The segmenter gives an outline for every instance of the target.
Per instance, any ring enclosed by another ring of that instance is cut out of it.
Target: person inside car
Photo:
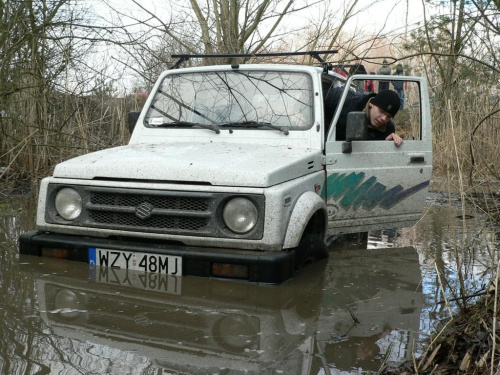
[[[400,106],[400,100],[398,94],[391,90],[382,90],[378,94],[372,93],[366,94],[355,92],[350,90],[345,101],[336,126],[336,141],[345,140],[346,136],[346,131],[347,113],[354,111],[364,111],[366,115],[365,122],[368,129],[368,140],[392,140],[396,146],[400,147],[403,143],[403,139],[395,133],[395,126],[392,120],[399,110]],[[331,88],[324,93],[325,103],[325,122],[327,125],[327,132],[343,92],[343,86],[336,88]]]

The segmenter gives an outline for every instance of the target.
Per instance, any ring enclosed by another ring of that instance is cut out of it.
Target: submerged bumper
[[[142,253],[149,253],[182,257],[182,275],[187,276],[214,277],[211,266],[216,263],[243,265],[248,266],[248,274],[247,281],[275,284],[279,284],[292,277],[295,269],[295,252],[280,251],[278,252],[212,248],[204,248],[180,245],[122,241],[99,238],[78,236],[36,231],[22,233],[19,239],[20,254],[42,256],[42,249],[67,249],[67,259],[89,263],[89,248],[101,248]]]

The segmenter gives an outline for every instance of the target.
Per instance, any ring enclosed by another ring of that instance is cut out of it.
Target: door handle
[[[414,155],[410,155],[410,163],[425,163],[425,155],[423,154],[412,154]]]

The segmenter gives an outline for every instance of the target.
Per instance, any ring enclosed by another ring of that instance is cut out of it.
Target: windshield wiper
[[[218,125],[214,124],[202,124],[193,122],[185,121],[173,121],[171,122],[164,122],[160,124],[151,125],[151,126],[156,127],[166,127],[173,126],[171,127],[180,126],[198,127],[211,130],[218,134],[220,133],[220,129]]]
[[[279,126],[274,125],[268,122],[263,122],[247,120],[247,121],[234,122],[230,122],[221,124],[218,125],[220,126],[237,127],[247,127],[251,128],[252,127],[256,128],[265,127],[277,130],[282,132],[286,135],[288,135],[289,131]]]

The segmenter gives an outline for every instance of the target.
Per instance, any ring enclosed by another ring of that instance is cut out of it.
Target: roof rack
[[[297,52],[275,53],[266,53],[244,54],[180,54],[170,55],[174,58],[180,59],[169,69],[175,69],[179,68],[181,64],[187,61],[191,58],[229,58],[248,57],[246,58],[255,57],[268,57],[291,56],[303,56],[308,55],[315,58],[322,64],[326,65],[329,64],[318,55],[323,54],[333,54],[338,53],[338,50],[327,50],[323,51],[313,51]]]

